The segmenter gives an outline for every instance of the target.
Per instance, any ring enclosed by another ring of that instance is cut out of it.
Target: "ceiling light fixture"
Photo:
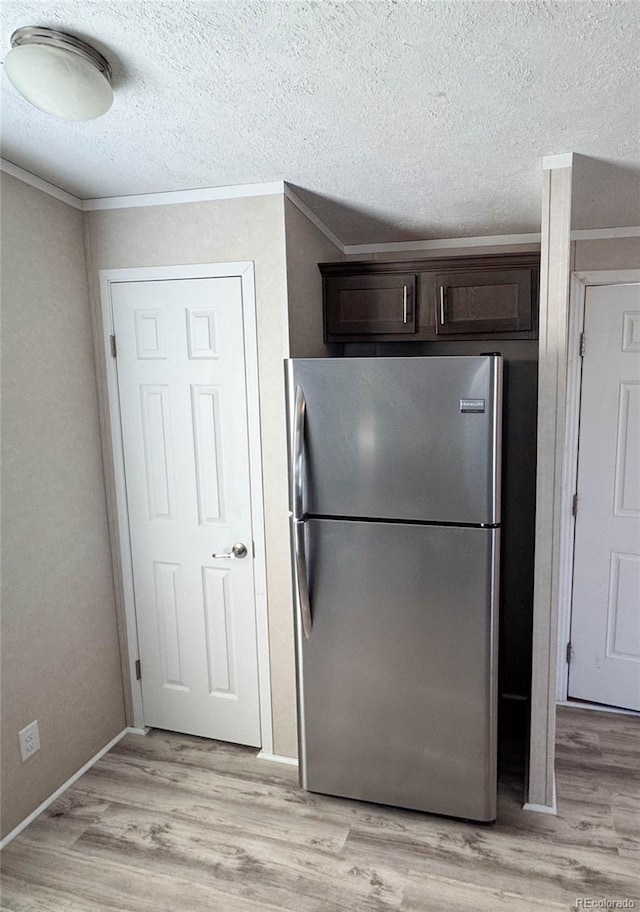
[[[5,72],[16,89],[34,106],[47,113],[63,120],[82,121],[96,118],[107,112],[112,105],[111,70],[109,63],[95,48],[72,35],[48,28],[24,27],[14,32],[11,37],[12,48],[6,56],[4,63]]]

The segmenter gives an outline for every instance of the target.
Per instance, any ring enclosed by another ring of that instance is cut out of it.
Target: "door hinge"
[[[572,655],[572,651],[571,642],[567,642],[566,653],[566,662],[568,665],[571,661]]]
[[[585,334],[583,331],[580,335],[579,350],[580,357],[584,357],[585,351]]]
[[[255,541],[252,541],[252,557],[255,559],[256,554]]]
[[[578,508],[578,495],[576,492],[573,496],[572,503],[572,514],[575,518],[577,516]]]
[[[112,357],[116,358],[117,356],[116,342],[116,338],[114,334],[110,335],[110,348]]]
[[[135,661],[136,680],[141,680],[141,663],[140,659],[139,659]]]

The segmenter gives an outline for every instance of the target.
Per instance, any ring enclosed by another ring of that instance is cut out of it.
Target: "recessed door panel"
[[[200,524],[217,523],[224,519],[223,498],[224,490],[222,458],[221,399],[221,391],[219,387],[198,385],[191,388],[191,402],[196,465],[198,509]]]

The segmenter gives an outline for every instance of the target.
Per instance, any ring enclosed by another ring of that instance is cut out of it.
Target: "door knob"
[[[217,553],[213,553],[212,556],[215,559],[229,559],[236,558],[241,559],[246,557],[248,553],[248,550],[245,544],[241,542],[236,542],[229,552]]]

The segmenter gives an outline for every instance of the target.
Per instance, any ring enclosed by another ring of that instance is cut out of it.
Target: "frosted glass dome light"
[[[107,112],[112,104],[111,71],[108,61],[92,47],[74,36],[48,28],[26,27],[16,30],[11,37],[12,48],[6,56],[4,62],[5,73],[18,92],[33,105],[48,114],[64,120],[81,121],[97,118]]]

